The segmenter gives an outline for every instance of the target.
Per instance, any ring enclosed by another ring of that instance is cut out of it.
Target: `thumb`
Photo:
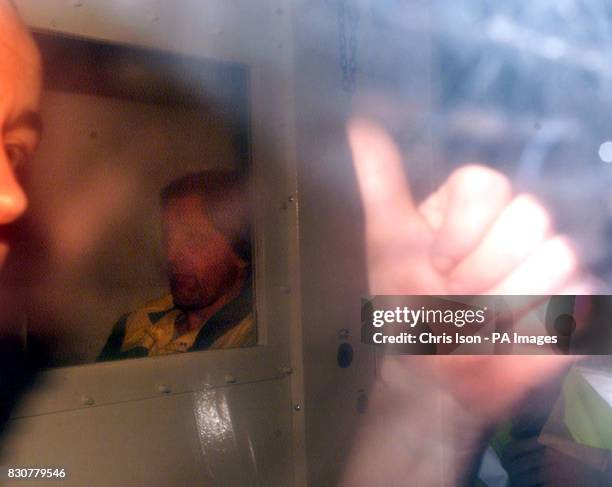
[[[416,211],[397,145],[382,127],[375,123],[362,118],[354,118],[349,121],[347,131],[364,212],[366,223],[366,230],[369,235],[378,237],[390,235],[396,230],[398,222],[415,215]]]

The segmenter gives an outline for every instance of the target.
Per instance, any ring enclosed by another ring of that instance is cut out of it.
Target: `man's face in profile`
[[[163,210],[163,231],[166,256],[171,290],[176,307],[186,310],[196,310],[201,309],[215,302],[236,282],[241,266],[241,262],[234,252],[228,239],[215,228],[205,211],[203,198],[198,195],[186,195],[170,198]]]
[[[41,85],[41,65],[38,50],[27,32],[21,25],[8,1],[0,0],[0,145],[0,225],[5,225],[14,221],[22,215],[27,206],[27,198],[16,176],[16,172],[33,154],[40,138],[40,124],[38,114],[38,109]],[[4,261],[9,249],[7,240],[0,229],[0,266]]]

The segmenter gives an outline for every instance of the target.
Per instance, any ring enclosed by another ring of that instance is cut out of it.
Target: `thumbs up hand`
[[[509,181],[500,173],[484,166],[468,165],[453,172],[442,186],[417,207],[414,202],[397,146],[386,132],[374,123],[361,119],[353,119],[349,125],[348,133],[365,219],[365,238],[369,288],[371,294],[411,295],[424,294],[532,294],[581,293],[574,284],[577,273],[577,257],[565,237],[554,234],[547,211],[532,196],[525,194],[513,195]],[[465,409],[484,423],[499,419],[534,386],[556,374],[573,359],[566,356],[449,356],[431,357],[387,356],[381,368],[383,380],[394,387],[412,387],[414,374],[431,375],[431,382],[450,392]]]
[[[548,213],[532,196],[524,194],[513,196],[510,183],[502,174],[484,166],[469,165],[454,171],[442,186],[417,207],[413,201],[399,152],[394,142],[381,128],[370,122],[360,119],[351,121],[348,131],[365,217],[365,236],[370,292],[374,294],[552,294],[560,292],[571,282],[577,271],[577,262],[575,254],[566,239],[553,233]]]

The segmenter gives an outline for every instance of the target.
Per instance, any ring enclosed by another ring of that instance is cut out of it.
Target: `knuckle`
[[[477,164],[468,164],[456,170],[451,177],[456,181],[463,184],[468,184],[476,188],[481,188],[491,191],[509,193],[511,190],[511,184],[508,178],[502,173],[496,170],[486,166]]]
[[[552,227],[552,221],[549,213],[540,201],[535,196],[525,193],[517,196],[512,205],[518,217],[520,217],[523,221],[528,222],[532,228],[542,229],[546,231]]]
[[[454,192],[463,195],[494,195],[497,201],[502,201],[509,200],[512,194],[512,185],[509,179],[502,173],[496,170],[486,166],[477,164],[469,164],[456,169],[450,176],[448,181]]]

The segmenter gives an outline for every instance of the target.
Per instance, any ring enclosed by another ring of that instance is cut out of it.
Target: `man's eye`
[[[26,150],[22,147],[18,145],[6,145],[6,154],[13,169],[17,169],[23,166],[28,162],[28,154]]]

